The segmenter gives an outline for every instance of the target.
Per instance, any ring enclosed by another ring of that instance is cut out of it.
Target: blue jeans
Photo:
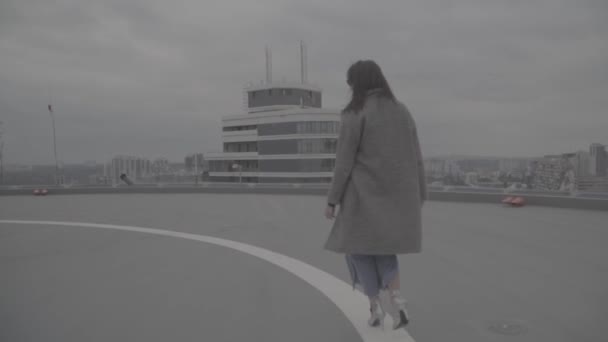
[[[398,273],[398,260],[396,255],[348,255],[346,256],[354,287],[359,283],[363,288],[364,294],[371,298],[375,297],[379,295],[380,290],[386,289]]]

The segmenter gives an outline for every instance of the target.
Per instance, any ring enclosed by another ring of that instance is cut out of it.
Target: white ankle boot
[[[379,299],[372,299],[374,300],[370,300],[370,311],[371,315],[369,321],[368,319],[368,324],[373,327],[384,327],[384,319],[386,315],[386,314],[382,308]]]
[[[400,291],[395,290],[390,292],[391,300],[394,306],[396,314],[398,315],[394,318],[393,329],[399,329],[405,327],[409,322],[409,317],[408,313],[406,309],[406,302],[401,295]]]

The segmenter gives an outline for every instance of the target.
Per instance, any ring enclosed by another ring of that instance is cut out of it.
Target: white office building
[[[340,116],[338,110],[326,109],[322,107],[322,92],[320,88],[306,82],[305,65],[305,51],[302,44],[302,78],[300,83],[272,82],[270,71],[269,54],[267,50],[267,78],[265,83],[246,87],[244,91],[245,113],[240,115],[227,116],[222,119],[223,153],[206,153],[206,158],[209,163],[209,181],[226,182],[270,183],[329,183],[333,174]]]

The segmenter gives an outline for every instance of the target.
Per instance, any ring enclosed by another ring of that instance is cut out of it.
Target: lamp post
[[[48,105],[48,109],[51,119],[52,123],[53,137],[54,157],[55,163],[55,179],[56,185],[59,185],[60,181],[59,176],[59,167],[57,154],[56,133],[55,121],[53,109],[51,104]]]

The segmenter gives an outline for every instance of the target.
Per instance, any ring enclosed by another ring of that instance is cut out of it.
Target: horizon
[[[448,155],[424,156],[424,160],[439,159],[472,160],[530,160],[542,158],[549,156],[568,154],[580,152],[588,152],[588,150],[582,150],[554,153],[547,153],[542,155],[525,157],[517,156],[490,156],[458,154]],[[133,157],[148,160],[152,162],[158,159],[166,159],[171,164],[183,164],[185,158],[195,153],[192,153],[185,154],[180,160],[170,159],[162,156],[154,157],[148,157],[139,155],[126,155],[118,154],[106,160],[88,160],[80,161],[60,162],[60,165],[67,166],[79,166],[94,163],[97,165],[103,165],[109,162],[114,158],[119,157]],[[5,160],[5,167],[18,166],[55,166],[54,162],[40,163],[7,163]],[[207,152],[211,154],[216,152]],[[201,152],[204,156],[205,152]],[[600,145],[608,146],[604,144]]]

